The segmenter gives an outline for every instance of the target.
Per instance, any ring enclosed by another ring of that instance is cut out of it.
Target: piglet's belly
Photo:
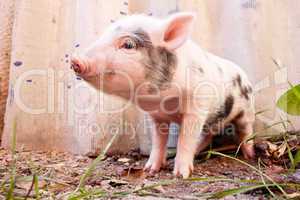
[[[136,100],[136,104],[139,108],[148,113],[155,119],[153,120],[160,121],[175,122],[180,123],[181,121],[182,115],[180,111],[182,106],[181,102],[179,97],[166,97],[164,98],[141,98]]]

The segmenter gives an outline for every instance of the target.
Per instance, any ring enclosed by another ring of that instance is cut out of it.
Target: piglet
[[[145,170],[149,170],[152,173],[159,171],[166,163],[166,145],[168,137],[170,123],[175,122],[181,125],[174,168],[174,175],[188,178],[193,170],[193,162],[195,154],[204,149],[210,144],[213,137],[217,134],[222,134],[225,127],[231,126],[233,128],[244,157],[248,159],[255,157],[253,141],[249,140],[253,131],[253,125],[255,117],[253,103],[253,94],[251,85],[246,75],[241,68],[229,61],[208,53],[191,40],[190,37],[195,17],[193,13],[177,13],[163,19],[142,15],[136,15],[128,16],[110,25],[99,39],[92,44],[82,55],[74,55],[71,60],[72,66],[75,72],[94,87],[107,93],[121,97],[133,103],[139,108],[150,114],[156,124],[156,130],[152,134],[152,148],[149,159],[145,166]]]

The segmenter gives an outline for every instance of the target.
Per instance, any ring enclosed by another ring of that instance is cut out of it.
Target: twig
[[[221,147],[210,149],[212,150],[205,151],[200,153],[199,156],[202,155],[204,155],[212,151],[223,152],[234,150],[238,148],[238,146],[236,145],[228,145],[226,146]]]
[[[28,191],[25,197],[25,200],[27,200],[27,199],[32,191],[33,189],[33,185],[34,187],[35,179],[33,175],[32,182]]]

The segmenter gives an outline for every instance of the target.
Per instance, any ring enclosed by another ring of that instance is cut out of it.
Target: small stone
[[[127,163],[131,160],[128,158],[119,158],[117,161],[120,162]]]
[[[291,182],[299,184],[300,182],[300,169],[297,169],[296,172],[288,176],[288,178]]]

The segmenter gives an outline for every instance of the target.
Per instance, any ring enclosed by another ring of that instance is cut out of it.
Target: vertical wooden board
[[[10,145],[11,127],[14,119],[17,118],[17,141],[29,148],[47,149],[51,149],[53,144],[51,138],[54,132],[53,127],[53,118],[48,114],[47,89],[47,78],[45,68],[50,67],[55,41],[56,26],[52,21],[52,17],[60,7],[56,1],[35,1],[29,0],[27,1],[18,1],[16,5],[17,12],[15,18],[15,23],[13,32],[12,61],[10,72],[10,83],[9,98],[7,106],[5,130],[4,128],[3,144],[6,148]],[[18,66],[14,65],[15,62],[20,62]],[[43,114],[32,114],[35,113],[41,112]]]
[[[178,2],[178,7],[180,11],[186,11],[193,12],[196,16],[195,24],[194,25],[193,30],[193,34],[192,36],[194,41],[195,41],[203,48],[209,51],[215,51],[217,45],[214,40],[215,36],[217,30],[216,30],[221,22],[220,19],[220,13],[214,11],[218,10],[219,11],[221,6],[218,6],[219,1],[211,0],[213,1],[206,1],[192,0],[188,1],[180,0]]]
[[[289,0],[287,4],[288,8],[288,22],[287,20],[288,26],[287,28],[288,32],[288,37],[287,35],[288,40],[289,52],[288,51],[289,59],[289,63],[287,64],[288,70],[288,77],[291,82],[295,85],[300,83],[300,60],[298,56],[299,54],[300,56],[300,20],[299,22],[300,16],[300,2],[296,0]],[[300,117],[298,116],[292,116],[290,120],[291,120],[294,126],[298,129],[300,129]]]
[[[150,14],[149,8],[150,2],[152,0],[142,0],[144,1],[138,0],[129,0],[128,2],[129,10],[130,14],[138,14],[142,13],[146,14]]]
[[[163,0],[165,1],[157,0],[142,0],[144,1],[136,0],[129,0],[129,11],[131,14],[136,13],[140,13],[152,15],[158,17],[162,17],[174,12],[176,12],[178,9],[177,4],[177,0]]]
[[[155,16],[162,17],[166,16],[171,13],[178,11],[177,2],[177,0],[163,0],[165,1],[157,0],[150,0],[150,2],[149,9],[151,13]]]
[[[13,44],[12,61],[22,61],[22,66],[11,65],[10,85],[10,94],[6,118],[3,145],[8,148],[10,144],[11,128],[13,120],[17,117],[17,142],[26,148],[35,149],[67,151],[84,154],[103,149],[111,137],[111,130],[108,125],[114,122],[114,126],[119,132],[123,132],[123,111],[112,114],[103,113],[103,109],[110,109],[122,106],[124,102],[94,90],[88,84],[76,77],[70,69],[69,58],[74,51],[80,51],[98,37],[106,26],[111,23],[110,19],[122,17],[120,12],[127,9],[122,1],[114,0],[109,2],[93,0],[87,4],[82,0],[46,1],[24,0],[18,2]],[[128,140],[118,139],[111,150],[127,150],[135,146],[137,142],[133,139]],[[100,97],[105,96],[104,102]]]
[[[14,17],[15,10],[14,7],[15,1],[13,0],[2,0],[0,3],[0,25],[1,23],[0,30],[0,142],[4,125],[4,119],[6,104],[7,97],[8,95],[9,75],[10,57],[11,53],[12,33]]]

